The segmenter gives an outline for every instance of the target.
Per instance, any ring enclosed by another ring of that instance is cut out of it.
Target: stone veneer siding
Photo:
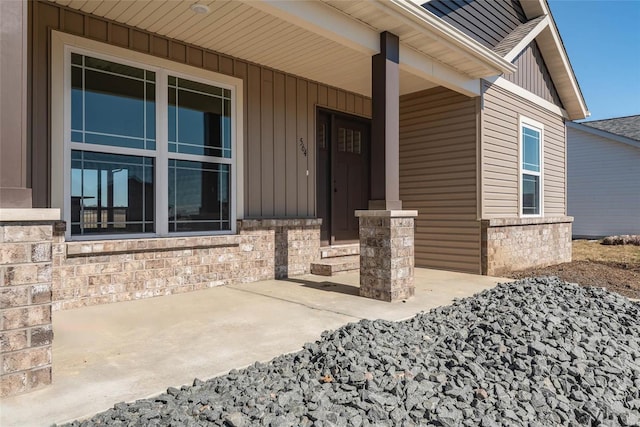
[[[53,309],[57,310],[179,293],[235,283],[244,283],[310,273],[310,263],[320,257],[320,219],[264,219],[238,221],[238,233],[234,235],[205,236],[65,242],[63,237],[57,237],[53,246]]]
[[[482,246],[482,274],[497,276],[510,272],[535,267],[539,267],[562,263],[571,261],[572,251],[572,217],[555,217],[551,218],[514,218],[481,220]]]
[[[51,313],[52,279],[52,253],[53,221],[44,222],[0,221],[0,305],[1,309],[0,322],[0,396],[4,397],[22,393],[51,383],[52,343],[53,337]]]
[[[414,219],[417,215],[417,211],[395,211],[372,210],[368,211],[356,211],[359,221],[360,249],[360,296],[389,302],[411,298],[415,293],[414,278]]]

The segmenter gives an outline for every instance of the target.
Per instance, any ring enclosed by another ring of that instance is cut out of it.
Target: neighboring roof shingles
[[[640,141],[640,115],[631,116],[600,120],[580,123],[580,124],[621,136]]]
[[[545,16],[542,15],[518,26],[492,49],[496,53],[503,57],[509,53],[522,39],[528,35],[531,31]]]

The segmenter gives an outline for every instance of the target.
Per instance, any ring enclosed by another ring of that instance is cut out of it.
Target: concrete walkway
[[[407,302],[388,303],[357,297],[359,274],[352,273],[329,278],[309,275],[281,281],[268,281],[214,288],[190,293],[55,312],[53,318],[54,335],[53,354],[53,385],[24,395],[3,399],[0,405],[0,423],[1,427],[18,426],[47,426],[89,416],[112,407],[115,403],[149,397],[165,391],[167,387],[191,384],[194,378],[207,379],[258,361],[267,361],[278,355],[299,350],[304,343],[318,339],[322,331],[363,319],[401,320],[438,306],[450,304],[454,298],[466,297],[510,279],[503,279],[416,268],[416,296]]]

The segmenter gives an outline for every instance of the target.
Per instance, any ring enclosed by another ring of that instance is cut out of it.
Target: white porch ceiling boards
[[[372,38],[377,44],[377,34],[386,29],[399,35],[401,40],[401,57],[400,92],[404,94],[441,85],[475,96],[478,77],[497,73],[467,53],[441,38],[428,36],[425,32],[375,2],[361,0],[329,1],[325,3],[253,1],[249,2],[210,0],[196,2],[210,7],[209,14],[196,14],[190,8],[196,1],[161,0],[51,0],[63,5],[164,36],[247,60],[306,78],[369,96],[371,92],[371,55],[377,52],[377,45],[371,46]],[[337,22],[333,27],[331,17],[339,18],[365,35],[366,43],[356,39],[352,44],[346,37],[334,37],[328,33],[344,31]],[[296,5],[303,9],[312,7],[319,12],[306,20],[279,10],[284,4],[286,9]],[[320,22],[320,15],[325,16],[325,27],[316,26],[315,16]]]

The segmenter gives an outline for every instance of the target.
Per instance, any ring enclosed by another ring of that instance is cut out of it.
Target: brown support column
[[[380,52],[372,57],[372,126],[371,149],[371,198],[368,209],[398,210],[403,208],[399,195],[399,37],[386,31],[380,34]]]
[[[400,136],[399,114],[400,108],[400,72],[398,66],[400,56],[399,37],[386,31],[380,34],[380,52],[371,58],[371,83],[372,105],[371,138],[371,199],[369,203],[369,209],[402,209],[400,198],[399,140]]]
[[[0,67],[0,208],[28,208],[32,207],[31,189],[27,188],[27,139],[26,135],[27,123],[26,93],[27,89],[27,13],[28,1],[0,1]]]
[[[369,203],[369,210],[356,211],[355,215],[359,218],[360,256],[360,296],[391,302],[406,299],[414,296],[414,219],[417,215],[417,211],[403,211],[399,191],[399,38],[388,32],[380,34],[380,53],[372,56],[372,127],[371,150],[371,199]]]

